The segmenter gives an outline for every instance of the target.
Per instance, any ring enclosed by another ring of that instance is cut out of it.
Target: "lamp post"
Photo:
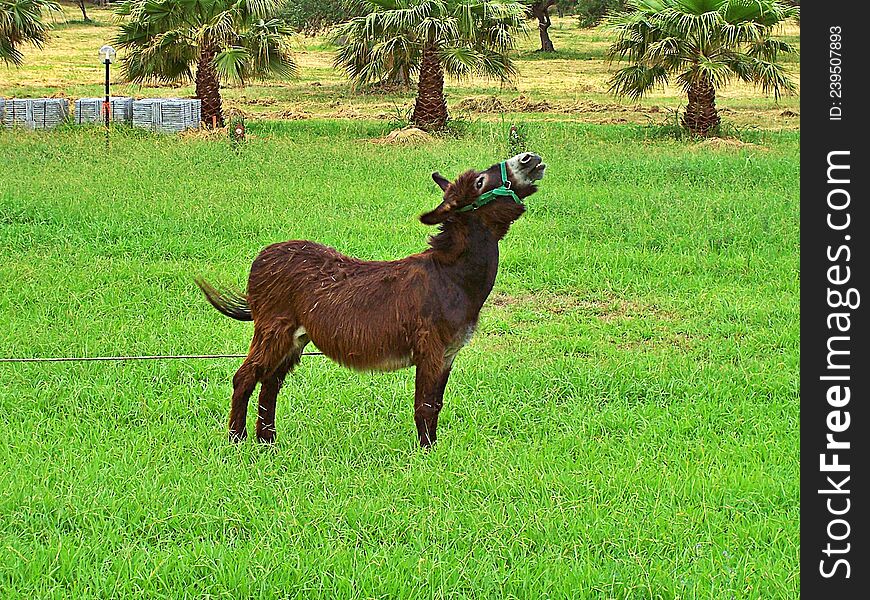
[[[109,141],[108,137],[109,133],[111,107],[110,102],[110,66],[116,56],[116,51],[111,45],[105,45],[100,48],[99,53],[101,59],[105,66],[105,99],[103,104],[103,108],[105,117],[106,135],[107,147]]]

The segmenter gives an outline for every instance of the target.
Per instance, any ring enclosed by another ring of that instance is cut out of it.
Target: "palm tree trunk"
[[[720,118],[715,105],[715,88],[709,78],[705,78],[700,81],[693,83],[688,90],[688,104],[682,119],[683,126],[688,129],[691,134],[705,137],[718,130],[720,123]]]
[[[437,130],[443,128],[448,118],[447,107],[443,91],[444,85],[444,71],[439,59],[437,46],[432,43],[426,43],[423,50],[418,86],[418,92],[413,113],[411,117],[411,124],[425,130]]]
[[[220,85],[214,63],[215,50],[211,48],[205,48],[201,51],[197,66],[195,79],[196,87],[196,97],[200,99],[202,103],[201,115],[206,127],[224,127],[224,120],[222,110],[222,100],[220,92]]]

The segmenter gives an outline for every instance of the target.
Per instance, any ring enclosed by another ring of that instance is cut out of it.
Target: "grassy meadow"
[[[505,90],[484,81],[449,84],[451,107],[465,96],[529,97],[564,106],[577,102],[608,104],[610,112],[477,113],[467,117],[460,137],[394,145],[372,142],[390,132],[389,102],[409,107],[411,95],[359,95],[331,67],[323,41],[301,38],[301,79],[227,90],[227,102],[250,116],[248,141],[234,149],[221,134],[156,135],[115,126],[108,156],[101,128],[64,126],[52,132],[0,130],[0,357],[29,356],[237,353],[246,351],[252,328],[214,312],[192,282],[195,275],[242,289],[253,257],[268,243],[297,238],[316,240],[365,259],[395,259],[423,249],[430,230],[416,219],[441,199],[428,174],[486,167],[508,155],[506,121],[525,120],[528,145],[551,165],[539,192],[502,243],[499,275],[472,342],[459,354],[446,392],[436,449],[419,451],[413,424],[413,370],[373,374],[351,372],[317,356],[305,357],[279,396],[276,445],[228,444],[225,427],[236,360],[0,365],[0,598],[370,598],[791,599],[799,596],[799,118],[779,114],[799,107],[798,97],[775,102],[731,87],[720,103],[739,138],[701,142],[675,139],[635,111],[617,112],[607,95],[555,77]],[[60,22],[53,42],[16,71],[0,66],[0,95],[97,94],[91,57],[111,32],[106,12],[92,9],[99,26]],[[586,82],[586,68],[605,68],[596,31],[575,29],[567,18],[554,25],[556,47],[577,45],[555,60],[521,52],[522,71],[566,69]],[[677,107],[678,93],[667,90],[642,106]],[[140,96],[168,90],[123,88]]]

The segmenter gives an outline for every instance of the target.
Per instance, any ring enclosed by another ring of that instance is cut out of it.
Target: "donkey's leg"
[[[304,345],[296,346],[272,374],[264,379],[261,385],[258,406],[258,416],[256,428],[258,441],[262,443],[273,443],[276,435],[275,416],[277,397],[286,376],[290,372],[299,364]]]
[[[432,440],[434,444],[438,421],[438,417],[443,406],[443,397],[448,380],[451,372],[452,366],[446,366],[444,370],[441,374],[436,385],[435,396],[435,407],[436,411],[433,419],[432,432],[433,437]]]
[[[248,356],[237,371],[233,379],[233,392],[229,420],[229,438],[231,442],[239,442],[245,439],[247,435],[246,426],[247,407],[249,399],[257,383],[257,366]]]
[[[428,449],[436,440],[437,415],[440,408],[440,399],[438,391],[444,371],[443,364],[443,354],[439,352],[436,356],[418,362],[416,371],[415,392],[415,420],[420,446]],[[446,385],[446,377],[443,384]]]
[[[248,356],[236,373],[233,379],[234,388],[229,419],[229,440],[235,442],[242,441],[247,437],[246,425],[248,401],[257,383],[263,380],[267,374],[272,374],[281,363],[292,346],[292,338],[283,334],[285,329],[279,319],[277,326],[273,323],[270,328],[264,329],[256,325]]]

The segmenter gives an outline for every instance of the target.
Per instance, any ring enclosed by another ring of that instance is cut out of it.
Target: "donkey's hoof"
[[[257,442],[265,444],[274,444],[276,436],[276,431],[264,431],[262,432],[258,432],[257,437]]]
[[[427,450],[431,450],[436,443],[436,439],[429,439],[428,437],[424,437],[419,439],[419,444],[422,449]]]

